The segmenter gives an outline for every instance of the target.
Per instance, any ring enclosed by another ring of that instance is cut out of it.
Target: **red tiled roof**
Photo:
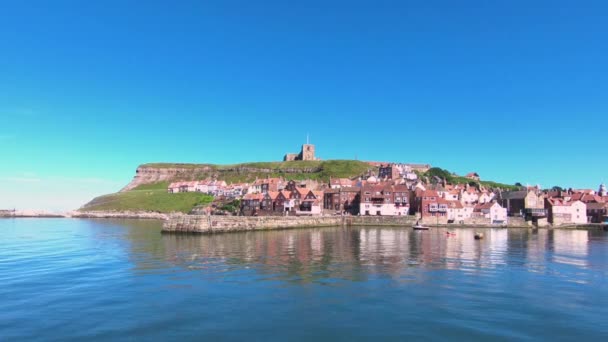
[[[485,209],[489,209],[495,204],[492,202],[487,202],[489,203],[479,204],[475,205],[474,210],[474,212],[478,212]]]
[[[434,197],[438,198],[440,197],[437,191],[433,190],[428,190],[420,191],[420,193],[417,189],[416,194],[416,196],[419,197]]]
[[[574,201],[579,200],[585,203],[595,202],[596,203],[601,203],[605,202],[603,198],[601,196],[588,194],[586,193],[576,193],[572,195],[571,200]]]
[[[243,198],[243,200],[263,200],[264,196],[264,194],[258,193],[254,194],[246,194]]]
[[[276,199],[280,193],[278,191],[274,192],[276,191],[269,191],[268,194],[272,200],[276,200]]]

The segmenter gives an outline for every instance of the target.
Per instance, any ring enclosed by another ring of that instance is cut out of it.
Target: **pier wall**
[[[187,215],[175,215],[168,218],[163,225],[163,232],[204,233],[213,233],[293,228],[351,226],[384,226],[411,227],[417,220],[415,216],[339,216],[276,217],[272,216],[263,217]],[[473,221],[466,221],[463,225],[458,224],[440,225],[450,227],[492,227],[487,220],[478,219]],[[523,227],[526,223],[515,220],[509,222],[509,227]],[[432,226],[434,222],[427,222]]]
[[[275,217],[271,216],[265,217],[221,216],[187,215],[171,216],[163,225],[163,232],[213,233],[237,231],[265,230],[270,229],[317,227],[326,227],[341,226],[343,223],[343,218],[339,216],[307,217]]]

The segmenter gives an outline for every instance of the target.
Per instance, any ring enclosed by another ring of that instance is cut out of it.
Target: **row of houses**
[[[232,198],[239,198],[245,194],[246,194],[249,186],[247,183],[237,183],[228,185],[225,181],[217,180],[204,180],[200,181],[186,181],[169,183],[168,192],[171,193],[198,192],[215,196],[220,196]]]
[[[252,183],[227,184],[223,181],[213,180],[171,183],[168,192],[197,192],[242,199],[241,212],[245,215],[302,215],[339,214],[385,216],[416,215],[423,219],[446,223],[456,223],[478,219],[488,220],[495,224],[506,224],[510,217],[518,217],[539,225],[550,223],[554,225],[594,223],[606,222],[608,212],[608,194],[603,184],[598,192],[590,190],[559,190],[543,191],[538,187],[529,187],[516,191],[501,191],[465,184],[447,185],[444,181],[426,185],[419,180],[411,181],[390,170],[390,178],[386,173],[382,178],[371,174],[356,179],[332,178],[326,184],[313,180],[289,181],[279,178],[267,178],[257,179]],[[466,178],[479,179],[477,173],[470,173]],[[395,165],[380,165],[386,170]]]
[[[469,189],[465,191],[458,192],[459,197],[456,196],[455,190],[443,191],[420,189],[419,187],[415,192],[414,205],[421,218],[434,219],[438,222],[445,223],[461,223],[472,218],[488,219],[492,224],[506,224],[508,220],[507,210],[498,203],[493,200],[493,196],[481,196],[486,193]]]
[[[539,187],[529,187],[524,190],[517,191],[501,192],[499,196],[499,202],[507,209],[510,216],[519,216],[536,223],[542,223],[545,221],[554,225],[574,224],[597,223],[603,223],[607,221],[608,203],[608,196],[605,185],[601,184],[598,192],[589,189],[577,190],[561,190],[541,191]]]
[[[295,188],[291,190],[285,189],[278,191],[272,191],[246,194],[242,197],[241,204],[241,214],[246,215],[255,215],[253,216],[263,215],[321,215],[322,211],[323,192],[302,188]]]

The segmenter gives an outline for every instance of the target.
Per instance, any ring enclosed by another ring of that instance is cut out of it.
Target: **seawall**
[[[216,216],[194,215],[179,215],[177,216],[172,216],[164,222],[162,232],[169,232],[194,233],[214,233],[244,231],[274,229],[316,227],[330,227],[341,226],[343,221],[343,217],[337,216],[305,217],[276,217],[272,216],[258,217]]]
[[[64,217],[79,218],[110,218],[133,219],[149,219],[166,220],[169,218],[169,214],[155,212],[135,211],[84,211],[80,212],[76,211],[76,212],[65,213]]]
[[[162,231],[166,233],[215,233],[294,228],[350,226],[365,226],[410,227],[417,221],[416,216],[345,216],[287,217],[265,216],[261,217],[186,215],[172,215],[164,222]],[[429,226],[446,227],[457,227],[488,228],[497,226],[479,220],[474,222],[467,222],[463,224],[428,224]],[[531,228],[523,222],[515,221],[506,226],[510,227]]]

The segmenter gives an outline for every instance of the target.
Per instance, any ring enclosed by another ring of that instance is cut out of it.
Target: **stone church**
[[[315,161],[313,160],[318,160],[315,156],[315,145],[306,143],[308,144],[303,144],[301,150],[299,154],[291,153],[286,154],[283,159],[285,161],[308,160]]]

